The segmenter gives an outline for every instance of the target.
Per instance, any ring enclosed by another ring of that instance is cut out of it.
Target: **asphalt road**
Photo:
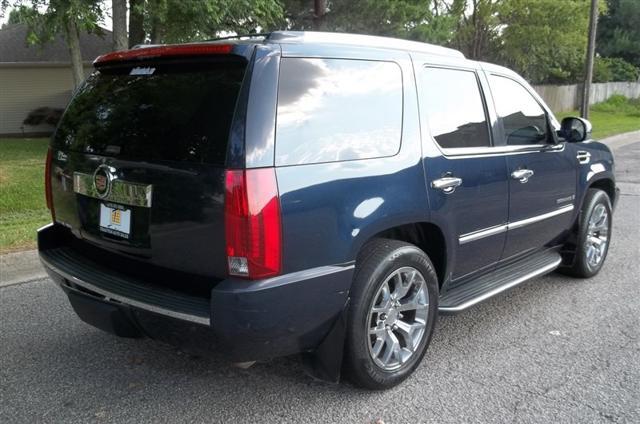
[[[192,357],[176,349],[147,340],[116,339],[77,320],[61,291],[46,279],[0,288],[0,422],[25,422],[338,422],[365,423],[381,420],[386,423],[399,422],[640,422],[640,170],[640,142],[619,148],[617,152],[619,182],[623,192],[614,221],[613,239],[607,262],[599,276],[589,280],[577,280],[554,274],[529,282],[455,317],[441,317],[431,347],[414,376],[396,389],[372,394],[346,385],[332,385],[311,380],[294,357],[258,364],[247,370],[233,368],[219,357]]]

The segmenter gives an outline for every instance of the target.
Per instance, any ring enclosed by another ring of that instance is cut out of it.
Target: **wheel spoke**
[[[399,287],[396,288],[396,299],[401,299],[405,297],[414,283],[417,272],[416,270],[404,274],[409,276],[406,277],[406,281],[403,281],[402,274],[399,273],[400,278],[399,279]]]
[[[593,236],[589,236],[588,239],[588,241],[592,244],[597,247],[601,246],[604,242],[605,241],[599,238],[600,237]]]
[[[424,323],[416,322],[412,324],[400,320],[396,322],[397,330],[403,338],[408,349],[413,352],[417,346],[416,341],[417,341],[415,336],[417,331],[425,327]]]
[[[370,335],[375,335],[378,337],[383,337],[385,333],[386,327],[385,329],[384,325],[379,325],[375,327],[370,329],[369,332]]]
[[[385,282],[382,287],[380,293],[377,297],[382,297],[381,303],[374,305],[371,312],[377,313],[386,312],[390,308],[391,304],[391,294],[388,282]]]
[[[373,346],[372,347],[372,352],[375,357],[378,357],[386,341],[382,338],[377,338]]]
[[[387,348],[382,358],[381,358],[384,363],[388,365],[390,361],[393,357],[399,358],[400,345],[399,341],[395,335],[390,329],[386,333],[386,342]]]

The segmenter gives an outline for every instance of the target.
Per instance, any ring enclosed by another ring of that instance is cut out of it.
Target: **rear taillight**
[[[45,167],[44,177],[45,181],[45,189],[46,207],[50,210],[53,222],[55,220],[55,211],[52,198],[51,174],[52,160],[52,151],[50,147],[47,152]]]
[[[281,220],[279,198],[274,167],[244,170],[226,170],[225,222],[226,250],[229,274],[252,279],[264,278],[278,275],[281,271]]]

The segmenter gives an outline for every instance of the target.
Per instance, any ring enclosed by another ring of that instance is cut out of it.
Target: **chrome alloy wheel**
[[[606,207],[602,204],[597,204],[593,210],[588,222],[587,235],[585,243],[586,257],[587,264],[591,268],[597,268],[602,261],[606,252],[609,232],[609,215]]]
[[[416,269],[412,267],[404,267],[398,269],[388,276],[377,292],[371,305],[367,324],[369,352],[376,365],[387,371],[392,371],[399,368],[410,359],[424,338],[429,309],[429,299],[427,286],[423,275]]]

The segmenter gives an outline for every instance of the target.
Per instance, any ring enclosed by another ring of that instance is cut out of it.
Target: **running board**
[[[513,287],[538,276],[551,272],[561,264],[561,255],[554,250],[549,250],[536,253],[524,259],[500,268],[448,291],[441,296],[439,302],[439,313],[452,314],[457,313]]]

